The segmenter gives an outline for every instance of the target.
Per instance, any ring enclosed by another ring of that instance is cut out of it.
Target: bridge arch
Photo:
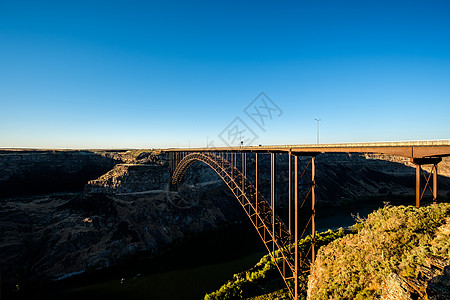
[[[293,297],[296,293],[289,282],[298,278],[299,256],[291,245],[294,241],[294,237],[289,231],[287,227],[282,221],[274,212],[271,206],[257,190],[244,174],[227,160],[215,152],[195,152],[185,155],[174,167],[171,182],[171,186],[177,186],[182,180],[186,172],[193,163],[197,161],[203,162],[214,170],[226,184],[239,202],[255,228],[263,242],[266,248],[276,262],[276,265]],[[275,251],[278,250],[278,256],[275,260]],[[306,261],[301,263],[309,264]]]

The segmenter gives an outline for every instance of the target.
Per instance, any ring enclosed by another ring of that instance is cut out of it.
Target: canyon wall
[[[82,191],[87,181],[96,178],[111,169],[118,161],[91,151],[18,151],[0,151],[0,198],[20,196],[27,196],[58,192],[67,192]]]
[[[0,175],[0,207],[0,261],[2,278],[7,278],[6,286],[13,289],[16,284],[29,285],[79,272],[113,266],[123,259],[141,253],[157,253],[166,247],[189,236],[246,218],[245,213],[227,187],[213,170],[199,162],[193,164],[184,176],[182,185],[175,191],[169,191],[170,177],[168,163],[161,155],[158,159],[153,152],[59,151],[0,151],[0,166],[3,171]],[[414,204],[415,180],[415,170],[408,162],[398,158],[360,154],[324,154],[317,157],[316,194],[320,205],[341,205],[364,199],[369,196],[407,196]],[[286,156],[276,155],[276,203],[278,207],[286,206],[288,191],[288,161]],[[259,155],[259,189],[268,200],[270,182],[270,155]],[[450,179],[446,176],[450,160],[446,159],[440,165],[440,173],[438,186],[439,196],[449,197]],[[248,177],[254,182],[254,156],[249,153],[247,163]],[[300,158],[301,164],[306,164],[307,160]],[[78,193],[53,194],[72,191]]]

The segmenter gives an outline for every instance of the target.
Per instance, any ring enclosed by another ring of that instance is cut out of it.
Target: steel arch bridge
[[[171,183],[173,187],[179,184],[188,168],[196,161],[200,161],[206,164],[216,172],[228,186],[243,208],[273,259],[293,299],[297,300],[300,293],[299,286],[299,275],[307,267],[314,263],[315,257],[315,219],[316,155],[323,153],[375,153],[402,156],[409,158],[412,163],[416,165],[416,207],[419,207],[426,191],[431,191],[433,203],[437,201],[437,166],[443,157],[450,156],[450,141],[420,141],[418,142],[403,142],[301,145],[250,146],[211,148],[162,149],[169,161],[172,178]],[[289,166],[288,185],[289,194],[288,199],[289,218],[286,225],[275,213],[275,155],[284,153],[288,155]],[[270,154],[270,197],[264,199],[258,188],[258,157],[260,153]],[[254,185],[250,180],[247,171],[247,153],[253,153],[255,157],[255,172]],[[311,228],[311,247],[302,253],[299,248],[299,241],[304,235],[308,228]],[[299,219],[300,210],[306,213],[306,220],[305,224],[300,224]],[[422,165],[432,165],[431,172],[427,175],[422,169]],[[425,179],[425,183],[421,185],[421,178]],[[239,170],[238,157],[241,161]]]
[[[294,221],[289,216],[289,224],[285,225],[275,211],[275,153],[271,153],[271,192],[270,201],[265,200],[258,188],[258,154],[256,153],[256,182],[254,186],[247,177],[246,170],[247,160],[246,153],[241,153],[242,165],[242,172],[237,168],[236,153],[204,152],[174,154],[176,155],[170,162],[177,162],[171,164],[172,176],[171,185],[175,186],[179,184],[188,168],[196,161],[203,162],[214,170],[226,184],[239,202],[255,228],[271,256],[287,287],[292,298],[297,299],[298,292],[298,278],[303,266],[309,266],[314,260],[315,253],[314,248],[315,223],[314,218],[314,204],[315,200],[314,189],[314,157],[305,165],[300,162],[302,169],[301,175],[307,177],[306,173],[308,169],[312,170],[310,184],[302,202],[302,206],[310,196],[313,202],[313,210],[302,233],[300,233],[298,218],[299,203],[297,198],[298,190],[295,184],[295,194]],[[300,253],[298,241],[305,233],[307,228],[312,223],[312,246],[304,253]],[[295,155],[295,181],[298,182],[298,171],[299,161]],[[289,162],[290,175],[292,170],[292,158]]]

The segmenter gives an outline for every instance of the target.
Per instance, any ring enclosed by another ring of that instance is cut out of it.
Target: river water
[[[34,294],[33,299],[150,299],[155,300],[178,299],[203,299],[204,295],[218,288],[236,273],[246,270],[258,262],[261,257],[267,253],[258,235],[249,221],[245,220],[240,223],[230,225],[225,228],[196,237],[169,251],[155,258],[132,261],[121,267],[79,276],[60,281]],[[373,210],[384,205],[381,201],[368,201],[345,207],[318,208],[316,217],[317,231],[323,231],[348,226],[355,223],[354,216],[358,214],[363,217],[367,216]]]

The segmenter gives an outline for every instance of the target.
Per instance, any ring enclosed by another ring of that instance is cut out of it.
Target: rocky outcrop
[[[418,273],[417,277],[403,277],[394,273],[390,274],[383,284],[382,300],[410,300],[414,299],[443,300],[450,299],[450,260],[442,257],[429,255],[426,260],[425,264],[418,266]]]
[[[89,181],[84,190],[89,193],[105,193],[109,194],[126,193],[132,193],[156,190],[169,190],[170,174],[167,166],[158,164],[118,164],[111,170],[97,179]]]
[[[410,294],[410,290],[407,284],[398,274],[392,273],[388,277],[383,284],[383,291],[381,299],[386,300],[412,300]]]
[[[126,151],[98,151],[99,154],[105,157],[107,157],[117,161],[121,161],[122,163],[131,164],[140,164],[155,163],[159,163],[160,159],[159,155],[161,151],[153,150],[130,150]]]
[[[443,274],[436,276],[429,280],[426,290],[427,295],[429,300],[446,300],[450,299],[450,266],[446,266],[443,271]]]

